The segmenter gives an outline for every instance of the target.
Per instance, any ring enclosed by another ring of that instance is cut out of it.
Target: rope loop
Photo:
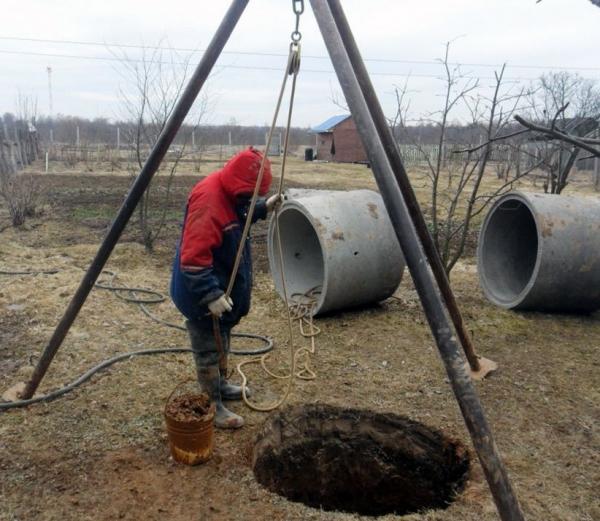
[[[322,331],[314,324],[313,317],[315,308],[321,291],[321,287],[315,287],[304,293],[294,293],[287,301],[286,309],[290,326],[290,366],[288,374],[278,374],[267,368],[267,361],[270,357],[270,353],[238,363],[236,367],[238,373],[242,379],[242,397],[245,404],[252,410],[263,412],[269,412],[279,407],[286,402],[292,389],[294,379],[305,380],[313,380],[318,377],[311,367],[311,357],[316,354],[316,342],[315,337]],[[259,364],[267,375],[275,379],[287,381],[286,389],[282,397],[270,404],[262,405],[250,402],[247,393],[247,376],[242,368],[249,364]],[[292,320],[297,322],[301,336],[308,340],[310,347],[304,346],[294,348],[291,327]]]

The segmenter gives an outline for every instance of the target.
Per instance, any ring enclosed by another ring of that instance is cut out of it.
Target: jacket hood
[[[219,173],[222,186],[227,195],[234,198],[240,195],[251,195],[254,191],[259,172],[263,154],[256,149],[249,147],[249,148],[235,155],[227,162]],[[266,159],[263,175],[259,191],[259,195],[263,196],[268,193],[272,179],[270,160]]]

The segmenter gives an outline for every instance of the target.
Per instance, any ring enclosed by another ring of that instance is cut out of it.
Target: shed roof
[[[340,115],[334,116],[328,119],[319,125],[311,129],[311,133],[315,133],[330,132],[331,130],[342,122],[351,117],[351,115],[347,114],[345,115]]]

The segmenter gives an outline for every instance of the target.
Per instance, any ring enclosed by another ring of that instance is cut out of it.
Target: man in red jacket
[[[199,383],[216,404],[215,425],[220,428],[238,428],[244,425],[243,418],[228,410],[222,401],[241,399],[241,388],[226,381],[226,375],[231,329],[249,312],[252,283],[252,266],[249,237],[244,248],[230,298],[225,295],[238,249],[252,194],[257,181],[263,154],[251,147],[232,157],[221,170],[212,173],[194,186],[188,198],[181,237],[176,253],[171,282],[171,296],[178,309],[186,317]],[[265,201],[263,196],[257,201],[251,221],[264,219],[280,200],[276,194]],[[266,159],[258,195],[265,196],[269,190],[272,178],[270,164]],[[213,326],[213,316],[218,316],[221,340],[225,356],[220,358]]]

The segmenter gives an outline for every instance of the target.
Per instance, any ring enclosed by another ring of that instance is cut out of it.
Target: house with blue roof
[[[348,163],[368,163],[366,152],[363,146],[354,121],[350,114],[333,116],[319,125],[311,129],[312,133],[316,134],[316,159],[319,160]]]

